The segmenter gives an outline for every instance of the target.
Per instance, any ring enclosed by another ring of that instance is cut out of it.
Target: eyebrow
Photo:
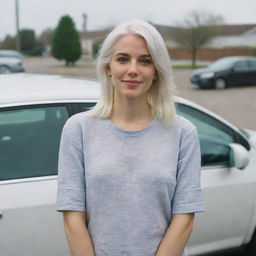
[[[116,56],[120,56],[118,55],[129,57],[129,54],[120,52],[121,53],[117,53]],[[140,57],[145,58],[151,58],[151,55],[147,54],[145,54],[138,57],[142,58]]]

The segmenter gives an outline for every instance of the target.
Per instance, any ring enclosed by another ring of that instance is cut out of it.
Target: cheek
[[[114,65],[111,69],[111,74],[113,78],[118,78],[122,76],[125,72],[125,69],[124,68],[119,66],[120,67],[115,67]]]
[[[156,79],[157,75],[156,77],[156,73],[155,69],[150,69],[152,70],[148,70],[147,75],[148,80],[152,80]]]

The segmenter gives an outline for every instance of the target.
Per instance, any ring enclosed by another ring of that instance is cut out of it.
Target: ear
[[[105,66],[105,71],[108,76],[111,77],[111,73],[110,66],[111,65],[107,64]]]

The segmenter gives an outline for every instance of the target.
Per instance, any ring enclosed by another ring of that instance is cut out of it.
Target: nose
[[[135,61],[131,61],[129,66],[128,69],[128,75],[133,77],[138,75],[138,69],[137,62]]]

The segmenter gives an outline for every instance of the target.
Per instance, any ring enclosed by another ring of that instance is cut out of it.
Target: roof
[[[172,38],[177,32],[178,31],[182,29],[180,28],[171,26],[167,26],[163,25],[152,24],[159,32],[162,36],[163,38],[167,38],[171,37]]]
[[[215,26],[216,31],[217,35],[240,35],[246,33],[250,30],[250,33],[256,29],[256,24],[241,24],[239,25],[223,25]],[[174,35],[179,31],[184,29],[185,28],[170,26],[164,25],[160,25],[151,23],[159,32],[162,36],[162,37],[166,39],[169,38],[173,38]],[[101,30],[89,31],[87,31],[83,33],[81,33],[82,38],[87,39],[103,39],[112,31],[113,27],[109,27],[111,28],[106,28]]]
[[[256,24],[245,24],[241,25],[224,25],[216,26],[217,30],[217,34],[220,35],[240,35],[247,32],[248,31],[252,29],[256,28]]]
[[[85,98],[89,100],[97,99],[99,97],[100,89],[99,83],[93,80],[77,78],[66,77],[54,75],[44,75],[21,73],[12,74],[0,75],[0,107],[7,106],[7,105],[24,104],[24,105],[48,101],[63,102],[84,100]]]
[[[97,81],[85,78],[67,77],[56,75],[47,75],[23,73],[17,73],[11,74],[0,75],[0,107],[4,107],[10,105],[22,105],[35,104],[49,102],[68,102],[89,100],[97,100],[100,95],[100,86]],[[191,102],[176,96],[176,101],[187,103]]]
[[[113,28],[108,28],[101,30],[89,31],[83,32],[81,33],[81,37],[84,39],[95,39],[93,40],[99,39],[103,39],[111,32]]]

